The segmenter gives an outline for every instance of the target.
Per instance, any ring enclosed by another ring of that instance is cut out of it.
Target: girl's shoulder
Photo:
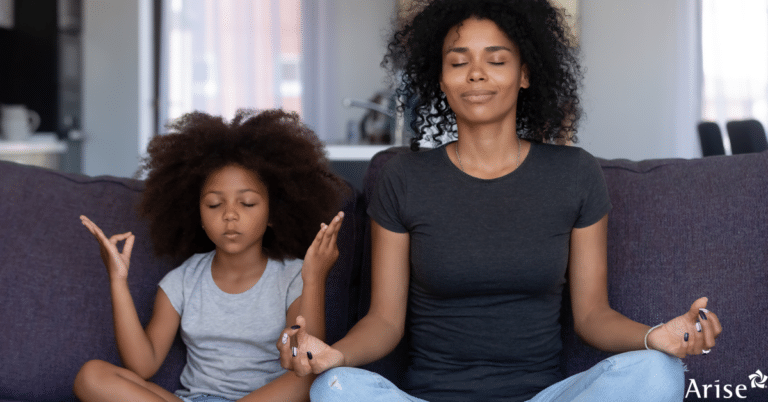
[[[161,282],[174,279],[181,280],[183,281],[185,278],[198,277],[207,269],[210,269],[211,263],[215,254],[215,250],[210,252],[194,254],[177,267],[169,272]]]

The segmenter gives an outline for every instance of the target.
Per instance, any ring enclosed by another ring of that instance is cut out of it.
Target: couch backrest
[[[613,206],[609,216],[608,251],[609,273],[609,297],[613,308],[634,320],[651,325],[666,321],[687,311],[694,300],[702,296],[709,297],[711,310],[718,314],[725,329],[711,355],[689,357],[685,361],[689,368],[686,385],[692,378],[699,384],[734,384],[749,384],[748,376],[760,369],[765,373],[768,368],[768,337],[763,336],[768,328],[768,151],[758,154],[712,157],[692,160],[670,159],[635,162],[624,160],[600,160]],[[574,333],[568,297],[566,293],[563,318],[564,350],[562,364],[563,374],[570,375],[590,367],[608,355],[583,344]],[[366,175],[364,192],[368,201],[381,167],[396,153],[411,152],[403,146],[382,151],[374,157]],[[401,345],[398,351],[369,367],[395,381],[400,380],[405,349]],[[365,249],[363,275],[370,275],[370,250]],[[359,312],[363,316],[367,310],[369,298],[363,295]],[[758,390],[751,389],[742,395],[757,395]]]
[[[155,258],[149,238],[147,223],[137,216],[136,205],[143,189],[142,181],[107,176],[95,177],[63,173],[0,161],[0,364],[0,401],[33,400],[67,401],[75,399],[72,393],[73,380],[80,367],[88,360],[100,359],[120,364],[114,340],[108,278],[100,257],[98,244],[80,222],[79,217],[83,213],[100,226],[107,235],[131,231],[136,235],[129,276],[129,285],[141,322],[146,323],[150,317],[159,280],[179,262]],[[346,217],[339,235],[340,257],[327,282],[327,336],[330,341],[340,339],[351,326],[348,307],[350,280],[360,263],[361,229],[356,228],[363,222],[358,194],[353,191],[344,206]],[[153,380],[170,391],[180,388],[179,377],[186,357],[183,345],[178,338],[166,361]]]

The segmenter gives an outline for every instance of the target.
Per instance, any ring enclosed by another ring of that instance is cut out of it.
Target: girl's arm
[[[394,350],[404,333],[409,281],[409,252],[410,240],[408,233],[396,233],[385,229],[371,219],[372,253],[371,304],[368,313],[345,336],[331,347],[300,329],[285,331],[290,337],[296,336],[298,352],[296,357],[291,357],[290,345],[280,345],[282,366],[292,370],[298,375],[317,374],[337,366],[359,366],[378,360]],[[307,359],[306,350],[313,354],[313,359]]]
[[[610,352],[621,352],[645,348],[645,339],[650,327],[629,319],[611,308],[608,301],[607,282],[607,215],[599,221],[587,228],[576,228],[572,230],[571,237],[569,267],[569,276],[575,331],[585,342],[599,349]],[[652,331],[648,336],[649,347],[680,357],[692,354],[700,354],[703,349],[714,347],[715,339],[723,329],[716,315],[710,312],[706,312],[707,320],[699,319],[702,331],[697,331],[696,323],[699,318],[699,308],[706,308],[707,298],[702,298],[695,301],[688,312]],[[688,340],[684,339],[688,332]]]
[[[319,339],[325,339],[325,285],[327,277],[338,257],[337,236],[345,214],[340,212],[328,225],[322,224],[305,257],[301,272],[303,284],[302,293],[297,299],[293,301],[286,314],[286,323],[295,323],[302,328],[303,333],[308,333]],[[309,401],[309,392],[314,376],[307,376],[299,377],[291,370],[281,376],[239,400],[243,402],[254,401]],[[291,342],[282,343],[283,334],[277,342],[277,350],[285,350],[290,355]]]
[[[131,233],[117,234],[108,239],[97,225],[84,216],[81,216],[81,221],[99,242],[101,255],[109,275],[112,300],[116,344],[122,361],[125,367],[146,380],[156,373],[169,351],[179,326],[180,317],[171,304],[166,294],[159,288],[152,316],[145,330],[141,325],[133,300],[130,294],[127,279],[131,253],[135,238]],[[117,243],[126,240],[122,253],[118,250]]]

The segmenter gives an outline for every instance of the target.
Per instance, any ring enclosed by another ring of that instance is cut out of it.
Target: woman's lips
[[[487,90],[473,90],[463,93],[462,94],[462,98],[471,103],[483,103],[489,101],[495,94],[495,92]]]

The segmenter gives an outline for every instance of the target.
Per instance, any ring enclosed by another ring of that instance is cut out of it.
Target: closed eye
[[[253,207],[256,205],[254,204],[242,203],[242,205],[244,205],[246,207]]]
[[[506,64],[503,62],[489,62],[489,64],[497,66],[500,66]]]
[[[220,206],[222,204],[216,204],[214,205],[208,205],[208,208],[213,209],[214,209]]]
[[[458,67],[466,65],[468,63],[452,63],[451,66],[454,67]]]

